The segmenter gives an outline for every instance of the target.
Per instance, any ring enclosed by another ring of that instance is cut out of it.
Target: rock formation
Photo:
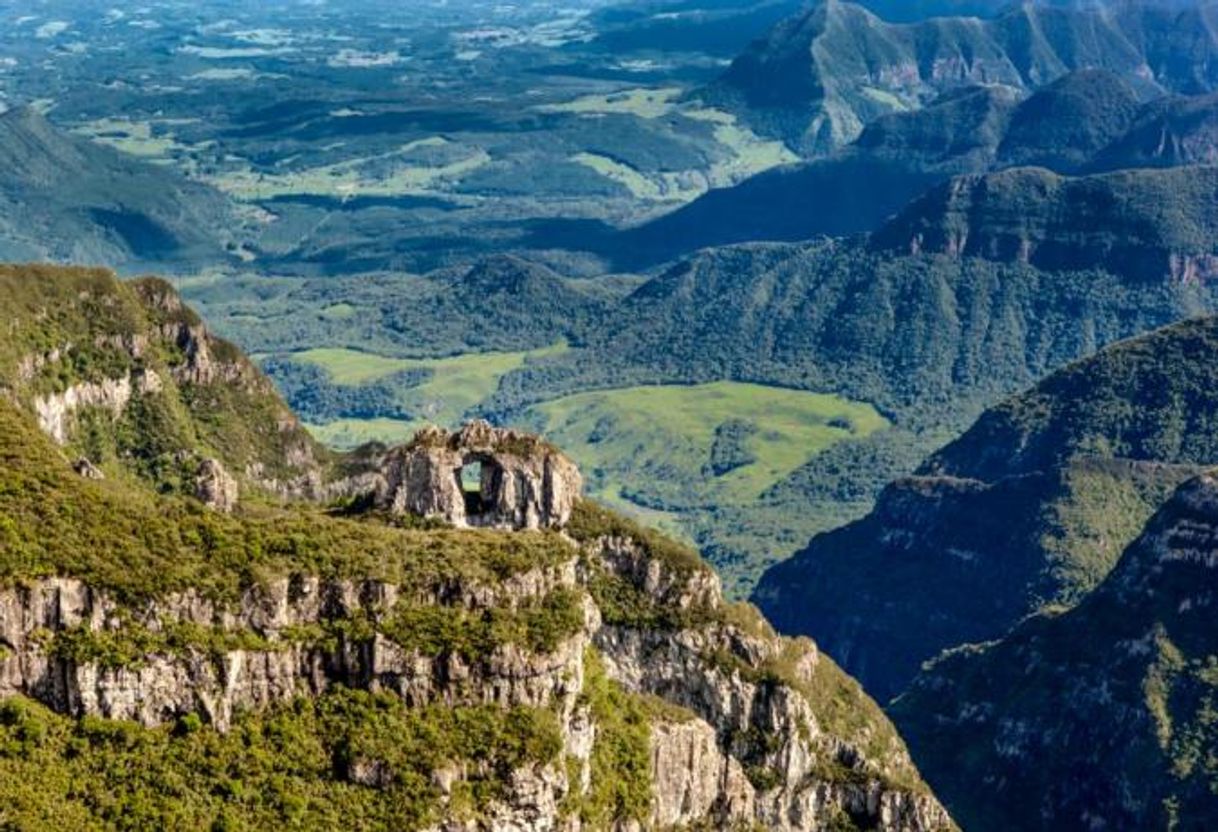
[[[380,500],[393,511],[425,517],[440,517],[455,526],[523,530],[560,528],[566,524],[583,487],[581,475],[573,462],[540,438],[476,421],[453,433],[436,428],[423,429],[410,444],[390,452],[384,464],[385,488]],[[477,482],[463,483],[463,473],[473,473]]]
[[[236,507],[239,496],[239,486],[237,481],[217,459],[206,459],[200,464],[195,481],[195,496],[208,507],[218,511],[229,513]]]
[[[119,465],[142,477],[212,460],[251,489],[287,497],[321,497],[321,458],[325,456],[259,369],[233,345],[214,336],[167,282],[152,277],[123,283],[108,271],[30,266],[0,268],[0,308],[31,309],[30,318],[0,338],[16,357],[10,366],[0,362],[0,390],[35,416],[42,431],[74,457],[85,456],[99,467]],[[38,332],[38,321],[52,314],[65,324],[49,333]],[[177,479],[153,483],[159,489],[178,489]],[[100,447],[92,447],[90,437],[111,437]],[[188,476],[181,490],[191,494],[193,484]]]
[[[593,749],[602,731],[587,704],[591,661],[627,692],[658,704],[650,715],[651,799],[647,817],[614,829],[763,828],[785,832],[857,827],[890,832],[946,832],[954,827],[944,810],[920,785],[900,742],[878,712],[853,711],[851,733],[838,721],[837,709],[854,707],[834,680],[846,682],[810,642],[788,642],[763,629],[730,622],[716,577],[705,567],[689,570],[665,563],[632,538],[613,533],[571,544],[567,561],[513,575],[493,587],[475,582],[447,584],[428,598],[410,597],[397,585],[374,580],[326,580],[301,575],[279,578],[247,590],[236,605],[219,604],[193,589],[150,602],[135,613],[110,594],[73,579],[47,579],[0,591],[0,698],[23,694],[62,712],[159,725],[195,712],[223,732],[239,713],[346,686],[393,694],[411,706],[491,704],[549,709],[559,717],[564,751],[558,763],[514,773],[507,798],[486,824],[443,826],[463,830],[579,830],[560,808],[590,788]],[[560,593],[575,595],[580,624],[552,648],[537,652],[508,642],[481,656],[406,645],[382,631],[395,616],[416,607],[448,615],[528,608]],[[691,619],[676,630],[656,629],[648,622],[606,621],[588,582],[622,579],[622,591],[644,593],[673,617]],[[92,645],[117,644],[175,633],[212,634],[196,647],[167,636],[163,646],[128,663],[104,657]],[[352,773],[352,779],[372,786],[390,774],[370,767]],[[780,662],[793,668],[789,682],[756,668]],[[824,709],[796,686],[834,701]],[[343,622],[366,621],[363,634]]]
[[[100,408],[110,413],[113,418],[119,418],[132,397],[132,386],[130,374],[120,378],[104,380],[100,382],[87,382],[70,386],[62,393],[46,395],[35,400],[34,405],[42,429],[58,443],[64,445],[70,440],[71,416],[84,408]]]
[[[86,457],[81,457],[72,464],[73,470],[80,476],[87,479],[96,480],[104,479],[104,473],[98,468]]]

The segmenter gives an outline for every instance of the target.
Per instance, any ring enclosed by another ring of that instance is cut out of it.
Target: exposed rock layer
[[[1218,168],[1187,167],[1155,170],[1138,170],[1072,178],[1036,168],[1019,168],[986,175],[964,175],[928,192],[875,234],[874,246],[913,254],[932,253],[958,258],[973,257],[1029,264],[1043,270],[1077,270],[1100,269],[1135,280],[1200,283],[1218,276],[1218,248],[1213,243],[1218,226],[1218,214],[1213,209],[1218,188]]]
[[[148,605],[136,620],[120,603],[72,579],[51,579],[0,591],[0,695],[30,695],[64,713],[157,723],[198,711],[223,730],[236,710],[262,707],[302,695],[316,695],[337,684],[394,692],[410,705],[491,703],[551,708],[561,715],[566,756],[579,762],[583,774],[570,781],[570,771],[558,766],[518,773],[509,799],[483,828],[502,830],[576,829],[558,808],[569,791],[587,789],[587,769],[598,731],[581,700],[587,647],[595,644],[611,677],[630,691],[661,697],[677,714],[657,716],[651,728],[652,806],[646,829],[708,823],[716,828],[755,823],[777,830],[820,830],[835,819],[852,818],[875,829],[910,832],[951,828],[949,818],[926,792],[897,784],[915,775],[896,737],[877,754],[833,734],[803,694],[777,681],[752,680],[741,671],[795,650],[797,670],[808,683],[822,658],[810,644],[799,646],[723,622],[668,631],[601,623],[600,611],[590,598],[584,601],[584,627],[549,653],[538,654],[507,644],[474,661],[451,652],[435,656],[402,648],[381,634],[326,643],[299,635],[326,622],[359,616],[376,622],[402,604],[433,604],[468,610],[511,608],[560,589],[576,590],[605,569],[680,610],[723,609],[717,580],[707,570],[684,574],[651,557],[631,539],[601,538],[571,551],[571,561],[556,568],[525,573],[496,586],[444,586],[431,597],[403,599],[395,586],[376,582],[322,581],[307,577],[282,578],[246,592],[238,605],[226,609],[191,591]],[[182,624],[257,637],[259,646],[212,653],[199,649],[155,653],[130,666],[108,666],[56,650],[56,639],[81,630],[114,634],[136,624],[154,632]]]

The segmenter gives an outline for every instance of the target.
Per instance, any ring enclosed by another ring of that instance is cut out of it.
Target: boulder
[[[98,480],[104,479],[104,473],[91,461],[87,457],[82,457],[73,463],[73,470],[80,476],[85,479]]]

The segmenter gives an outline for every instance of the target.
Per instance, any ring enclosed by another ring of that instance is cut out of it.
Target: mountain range
[[[309,34],[186,26],[187,87],[219,117],[227,102],[198,86],[246,80],[283,98],[228,133],[157,111],[122,135],[146,153],[165,135],[191,174],[107,146],[105,102],[58,102],[0,112],[0,260],[71,260],[178,273],[197,314],[166,280],[89,268],[0,266],[0,828],[310,828],[488,830],[776,829],[780,832],[1207,829],[1218,823],[1217,646],[1210,621],[1218,559],[1218,7],[1208,2],[1095,2],[642,0],[547,19],[502,6],[433,28],[412,30],[410,55],[327,51]],[[405,247],[445,249],[425,274],[400,271]],[[284,12],[284,32],[320,32],[327,18]],[[562,185],[542,200],[523,171],[539,169]],[[344,45],[384,40],[334,19]],[[685,539],[682,543],[595,503],[587,493]],[[431,217],[405,237],[382,231],[406,217]],[[304,239],[320,259],[296,274]]]
[[[956,176],[979,175],[1017,167],[1041,167],[1061,175],[1087,175],[1142,167],[1170,167],[1211,163],[1212,131],[1216,102],[1213,96],[1167,96],[1142,105],[1133,87],[1114,73],[1086,68],[1066,75],[1028,94],[1006,85],[965,86],[947,92],[919,109],[877,116],[851,144],[821,159],[769,170],[730,188],[714,190],[678,210],[615,235],[612,247],[623,265],[652,263],[706,247],[758,239],[781,241],[876,232],[918,196]]]
[[[1213,411],[1204,379],[1214,355],[1216,321],[1201,318],[1110,348],[1072,373],[1055,376],[1022,401],[1025,406],[1040,398],[1040,413],[1015,424],[1014,401],[926,466],[949,468],[951,455],[964,456],[984,435],[998,439],[976,466],[1003,469],[1000,435],[1017,428],[1029,442],[1015,454],[1014,466],[1041,471],[1024,479],[1052,481],[1056,472],[1095,466],[1103,473],[1087,488],[1076,474],[1067,474],[1068,492],[1048,504],[1049,488],[1025,485],[1024,494],[1040,494],[1042,531],[1054,538],[1048,551],[1026,539],[1022,529],[1036,522],[1031,505],[1002,520],[1027,542],[1007,547],[972,545],[971,555],[990,595],[1006,575],[986,566],[1020,551],[1040,574],[1024,608],[1091,588],[1072,607],[1050,605],[1001,634],[994,628],[991,641],[955,648],[927,665],[891,709],[935,785],[967,828],[1055,829],[1102,821],[1113,828],[1205,828],[1214,822],[1212,773],[1213,637],[1208,614],[1214,598],[1215,483],[1211,474],[1189,475],[1214,463],[1207,426]],[[956,516],[978,516],[983,489],[998,497],[999,483],[973,486],[975,496],[961,498]],[[920,512],[929,533],[936,504],[928,501],[908,511],[904,529]],[[1077,520],[1072,534],[1043,522],[1055,516]],[[920,541],[899,555],[910,562],[925,555]],[[967,569],[963,558],[945,574],[958,577]],[[934,585],[944,589],[956,579],[939,574]],[[1172,480],[1188,479],[1169,498]],[[1098,371],[1094,389],[1086,370]]]
[[[949,89],[985,82],[1032,90],[1076,69],[1104,69],[1125,78],[1144,99],[1170,92],[1194,96],[1212,90],[1217,79],[1212,58],[1218,46],[1212,25],[1217,8],[1206,2],[1179,7],[1123,3],[1086,7],[1057,7],[1031,3],[1016,4],[991,19],[960,17],[933,18],[910,23],[887,23],[860,6],[838,0],[824,0],[780,24],[742,53],[718,81],[701,91],[707,99],[733,109],[756,130],[780,138],[809,156],[823,155],[854,140],[876,117],[921,106]]]
[[[814,539],[807,549],[763,577],[754,598],[784,631],[812,633],[882,700],[900,693],[924,662],[952,646],[998,638],[1021,619],[1047,605],[1076,603],[1106,575],[1121,551],[1176,485],[1218,461],[1208,425],[1213,396],[1206,359],[1215,348],[1213,319],[1201,319],[1114,346],[1054,374],[1035,387],[986,412],[966,433],[925,460],[913,475],[888,485],[871,514],[854,524]],[[923,587],[914,595],[900,588]]]

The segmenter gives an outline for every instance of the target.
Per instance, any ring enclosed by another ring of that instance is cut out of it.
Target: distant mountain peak
[[[1218,38],[1213,5],[1179,7],[1145,2],[1114,5],[1019,3],[993,18],[935,17],[902,23],[888,23],[861,6],[842,0],[823,0],[783,22],[739,56],[718,81],[701,92],[704,98],[734,110],[757,131],[783,139],[810,157],[824,154],[852,141],[870,121],[883,114],[923,105],[947,89],[979,83],[1002,83],[1032,91],[1078,69],[1103,69],[1124,79],[1144,99],[1167,90],[1191,94],[1213,90],[1218,84]]]

